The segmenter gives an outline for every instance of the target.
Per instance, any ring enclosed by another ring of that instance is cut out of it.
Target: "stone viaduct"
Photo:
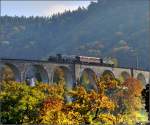
[[[25,80],[28,75],[33,75],[36,71],[40,77],[42,82],[51,84],[52,83],[54,82],[55,71],[57,68],[61,69],[64,73],[65,83],[68,87],[74,87],[78,80],[81,80],[82,75],[86,72],[87,73],[89,78],[91,81],[92,83],[93,77],[94,75],[98,77],[106,73],[111,74],[113,77],[118,78],[124,80],[128,78],[129,77],[133,77],[138,79],[142,82],[144,86],[149,83],[150,79],[150,72],[148,71],[139,70],[135,69],[127,68],[116,67],[105,64],[106,65],[102,64],[97,65],[80,63],[75,63],[58,61],[51,61],[33,60],[13,59],[0,59],[0,78],[2,81],[2,70],[1,70],[4,65],[8,66],[13,72],[15,77],[15,80],[19,82],[25,81]]]

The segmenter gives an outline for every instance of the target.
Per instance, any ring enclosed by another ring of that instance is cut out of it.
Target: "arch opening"
[[[80,83],[88,90],[89,90],[93,89],[97,91],[96,81],[96,77],[97,77],[94,71],[88,68],[86,69],[84,69],[80,78]]]
[[[104,77],[115,78],[115,76],[112,71],[108,70],[105,70],[102,75]]]
[[[141,73],[140,72],[137,76],[137,79],[144,85],[142,86],[146,86],[146,81],[145,76]]]
[[[21,80],[21,75],[19,70],[15,65],[8,63],[4,63],[3,65],[2,63],[1,74],[1,79],[4,80],[8,80],[20,82]]]
[[[25,76],[26,81],[28,79],[33,79],[39,82],[48,83],[49,81],[47,72],[44,68],[43,66],[39,65],[32,65],[30,66],[26,69]]]
[[[128,72],[124,71],[121,73],[121,77],[123,80],[124,81],[128,80],[130,78],[130,74]]]
[[[73,86],[73,80],[71,72],[67,67],[63,66],[59,66],[55,68],[53,74],[53,81],[52,79],[53,83],[57,83],[57,84],[61,81],[65,82],[64,83],[67,87],[68,88],[72,88]]]

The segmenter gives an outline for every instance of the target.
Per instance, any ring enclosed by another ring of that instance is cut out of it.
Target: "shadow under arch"
[[[111,70],[105,70],[102,75],[103,76],[105,77],[106,76],[110,78],[115,78],[115,76]]]
[[[92,69],[88,68],[84,69],[81,75],[80,79],[80,83],[88,90],[89,90],[93,89],[97,91],[96,78],[97,78],[96,74]]]
[[[2,80],[6,80],[7,78],[5,77],[10,77],[8,79],[19,82],[21,81],[21,74],[19,70],[14,64],[8,63],[3,63],[2,66]]]
[[[31,65],[28,67],[27,68],[25,74],[25,79],[30,78],[35,78],[35,80],[37,80],[39,82],[48,83],[49,81],[48,74],[44,67],[41,65],[34,64],[36,65]]]
[[[123,81],[125,81],[129,79],[131,77],[129,73],[125,71],[124,70],[121,74],[121,79],[122,77]]]
[[[146,81],[145,76],[141,73],[140,72],[137,76],[137,80],[138,78],[139,82],[140,80],[144,87],[145,85],[146,87]]]
[[[62,80],[66,86],[66,87],[71,89],[73,86],[73,79],[72,74],[69,68],[64,66],[58,66],[54,69],[53,74],[53,78],[52,82],[55,83],[60,83],[58,82]]]

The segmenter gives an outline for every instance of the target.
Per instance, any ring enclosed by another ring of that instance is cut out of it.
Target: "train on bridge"
[[[101,65],[114,66],[113,62],[112,64],[108,63],[104,63],[102,58],[93,57],[85,56],[74,56],[76,55],[67,56],[69,55],[65,56],[67,55],[58,54],[55,56],[49,56],[48,61],[54,62],[58,62],[71,63],[87,64],[96,65]]]

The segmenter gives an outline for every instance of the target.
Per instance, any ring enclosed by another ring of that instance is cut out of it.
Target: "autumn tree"
[[[123,116],[122,117],[121,122],[128,124],[136,124],[136,122],[140,122],[141,121],[146,122],[147,120],[147,115],[144,109],[143,108],[143,103],[141,93],[143,89],[143,87],[142,83],[138,80],[133,78],[129,78],[122,84],[121,85],[121,89],[115,94],[114,98],[117,102],[118,103],[118,107],[115,114]]]
[[[38,120],[39,113],[38,113],[40,109],[42,101],[48,97],[50,95],[51,95],[59,93],[61,92],[57,89],[57,92],[51,91],[53,90],[53,86],[49,87],[49,85],[47,84],[39,84],[34,87],[32,87],[25,84],[27,83],[19,83],[12,81],[7,82],[3,81],[3,82],[1,85],[0,102],[1,100],[1,110],[0,114],[1,118],[1,122],[5,124],[13,124],[32,123],[36,123],[38,122],[37,118]]]
[[[98,87],[98,91],[94,90],[89,90],[80,84],[71,90],[70,90],[66,93],[72,98],[72,102],[65,102],[63,98],[50,97],[46,100],[43,103],[40,114],[41,114],[41,123],[60,124],[60,122],[63,124],[94,124],[98,123],[105,124],[115,124],[115,117],[112,113],[114,110],[116,106],[116,105],[110,97],[106,95],[105,91],[107,87],[105,86],[104,88],[105,83],[101,77],[101,79],[97,79],[96,83]],[[112,87],[115,87],[117,83],[118,82],[114,80],[114,81],[106,85]]]
[[[127,80],[123,83],[117,79],[110,75],[104,75],[99,78],[95,78],[96,89],[88,89],[81,83],[71,89],[67,89],[65,84],[63,80],[60,80],[56,83],[47,85],[49,84],[40,83],[33,87],[29,86],[24,83],[19,83],[12,81],[3,82],[1,85],[2,90],[0,94],[1,108],[1,113],[0,111],[1,118],[1,122],[5,124],[24,124],[22,123],[31,124],[29,123],[36,124],[92,124],[115,125],[133,125],[139,122],[146,122],[147,118],[146,114],[143,107],[141,95],[142,88],[142,84],[138,80],[131,78]],[[71,101],[66,101],[66,96],[70,97]]]

